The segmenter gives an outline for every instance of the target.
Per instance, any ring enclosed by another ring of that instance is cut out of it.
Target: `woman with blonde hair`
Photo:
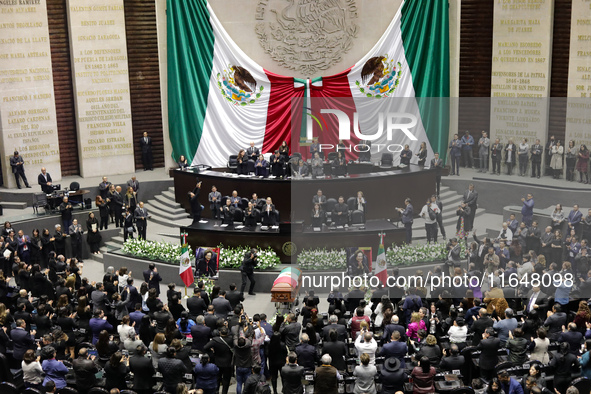
[[[164,356],[166,352],[168,347],[165,343],[166,339],[164,333],[157,333],[152,342],[148,345],[149,349],[154,368],[158,368],[158,362],[160,358]]]
[[[414,312],[411,314],[411,318],[406,334],[410,340],[418,340],[418,331],[421,329],[426,330],[426,324],[421,318],[420,314],[418,312]]]
[[[133,214],[135,211],[137,204],[137,195],[132,186],[128,186],[127,189],[126,193],[124,197],[124,203],[127,210]]]
[[[423,357],[427,357],[431,362],[433,366],[437,367],[439,364],[442,355],[441,350],[437,342],[435,335],[429,334],[426,338],[424,343],[415,357],[416,359],[420,359]]]

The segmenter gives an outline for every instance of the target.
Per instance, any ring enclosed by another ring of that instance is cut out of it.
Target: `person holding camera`
[[[193,191],[188,193],[193,219],[191,226],[198,224],[201,219],[201,214],[204,207],[200,203],[198,199],[201,188],[202,182],[197,180],[196,186]]]
[[[457,209],[456,213],[458,217],[456,228],[457,231],[455,236],[461,239],[467,237],[467,233],[470,229],[467,226],[471,212],[470,208],[464,200],[463,200],[460,205]]]
[[[257,259],[257,250],[253,248],[248,252],[246,253],[244,258],[240,269],[242,278],[241,293],[243,297],[246,286],[247,278],[250,282],[249,295],[257,295],[254,293],[254,289],[256,282],[254,278],[254,267],[258,264]]]

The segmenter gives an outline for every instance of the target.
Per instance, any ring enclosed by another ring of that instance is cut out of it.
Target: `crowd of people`
[[[300,311],[271,317],[244,308],[244,293],[233,284],[226,290],[214,285],[208,292],[201,281],[184,307],[181,294],[171,282],[165,295],[160,293],[161,276],[153,263],[142,273],[143,281],[137,284],[126,267],[109,268],[99,284],[83,277],[81,262],[49,252],[49,267],[21,262],[17,252],[12,268],[0,275],[0,350],[11,369],[23,369],[23,385],[39,389],[73,387],[81,394],[98,385],[108,390],[132,389],[138,393],[151,393],[160,390],[175,394],[193,386],[205,393],[227,393],[234,376],[237,393],[277,392],[280,380],[283,393],[303,393],[302,382],[308,382],[316,393],[338,393],[340,385],[347,393],[433,393],[446,372],[457,376],[457,384],[465,384],[487,393],[549,393],[548,388],[562,394],[575,392],[569,387],[575,376],[591,377],[591,313],[587,302],[574,299],[578,286],[524,284],[514,287],[497,279],[511,271],[522,275],[529,270],[562,278],[573,271],[567,260],[560,269],[546,265],[543,256],[531,251],[524,253],[520,264],[509,261],[486,287],[463,286],[431,288],[427,281],[408,288],[379,286],[368,298],[365,290],[354,287],[345,294],[333,289],[323,304],[313,291],[306,293]],[[469,267],[471,276],[490,267],[490,260],[475,253]],[[437,267],[431,275],[445,272],[445,266]],[[462,276],[462,269],[454,266],[452,274]],[[18,288],[8,285],[13,276]],[[425,279],[426,275],[419,270],[416,275]],[[399,277],[397,268],[389,274]]]
[[[476,168],[474,157],[474,152],[478,153],[478,172],[489,172],[489,156],[492,164],[492,174],[501,175],[501,164],[505,165],[507,175],[512,175],[514,170],[518,168],[518,175],[524,177],[528,175],[528,169],[531,168],[531,178],[538,178],[542,177],[542,164],[545,168],[545,174],[559,180],[564,171],[566,181],[576,181],[578,172],[579,183],[589,183],[589,162],[590,152],[585,144],[576,145],[575,140],[569,140],[567,144],[551,135],[546,144],[542,145],[539,139],[532,142],[524,137],[517,145],[511,137],[504,143],[497,137],[493,143],[488,137],[487,132],[483,131],[477,142],[469,131],[465,131],[463,137],[455,134],[453,139],[449,144],[451,167],[450,175],[459,175],[460,164],[467,168]]]

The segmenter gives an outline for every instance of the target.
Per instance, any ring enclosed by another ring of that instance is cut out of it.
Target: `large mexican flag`
[[[286,140],[293,151],[305,152],[307,148],[298,145],[318,136],[320,143],[336,145],[339,135],[339,120],[335,114],[320,114],[323,109],[337,109],[348,116],[351,122],[351,144],[357,143],[363,136],[375,134],[379,127],[380,114],[395,113],[414,114],[417,120],[411,127],[410,134],[397,132],[394,142],[400,145],[409,144],[414,153],[423,141],[427,143],[430,159],[434,150],[445,156],[449,120],[446,100],[432,100],[449,97],[449,53],[448,0],[405,0],[381,38],[371,50],[353,66],[337,75],[305,80],[274,74],[264,69],[246,55],[230,38],[205,0],[168,1],[168,84],[169,126],[174,158],[184,155],[192,159],[193,164],[207,164],[216,167],[225,167],[229,156],[248,146],[251,140],[266,153],[275,149]],[[385,133],[372,141],[373,147],[389,142]],[[354,119],[358,119],[360,135],[355,133]],[[410,123],[409,119],[393,119],[397,123]]]

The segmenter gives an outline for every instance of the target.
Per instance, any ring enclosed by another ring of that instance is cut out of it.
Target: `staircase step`
[[[112,241],[107,241],[106,243],[105,241],[105,246],[107,246],[113,248],[121,248],[122,244],[123,243]]]
[[[155,196],[155,200],[156,200],[163,204],[172,208],[177,208],[181,205],[177,203],[176,204],[175,200],[161,194]]]
[[[187,212],[179,205],[172,207],[168,205],[164,204],[157,200],[150,200],[146,202],[145,206],[148,211],[151,215],[155,213],[164,213],[164,212],[172,214],[179,214]]]
[[[175,192],[175,188],[172,186],[173,187],[169,187],[168,190],[169,192],[174,193]]]
[[[25,202],[2,202],[1,204],[4,209],[26,209],[27,207],[27,203]]]
[[[161,195],[170,199],[173,201],[175,201],[176,200],[175,193],[167,190],[162,192]]]
[[[152,217],[149,221],[171,228],[178,227],[180,222],[183,222],[185,218],[188,223],[186,224],[181,224],[186,226],[192,222],[192,219],[190,219],[188,214],[185,213],[184,215],[175,216],[174,218],[168,217],[169,216],[152,215]]]

